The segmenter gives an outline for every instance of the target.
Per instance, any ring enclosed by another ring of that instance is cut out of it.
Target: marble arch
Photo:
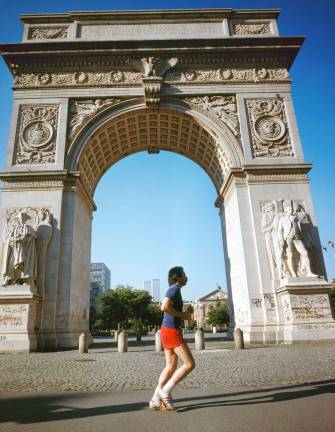
[[[141,101],[129,102],[116,100],[115,104],[111,102],[112,106],[95,115],[86,122],[77,133],[70,145],[66,165],[72,170],[81,172],[88,191],[93,194],[100,177],[107,169],[120,159],[135,152],[144,151],[154,153],[164,150],[180,153],[198,163],[207,173],[213,182],[218,194],[221,190],[231,167],[241,167],[243,163],[243,153],[237,138],[225,123],[219,121],[217,125],[212,119],[202,113],[176,101],[161,104],[159,108],[147,108]]]
[[[231,316],[231,332],[237,327],[241,328],[247,343],[289,343],[314,340],[334,340],[335,323],[329,300],[330,285],[327,281],[308,176],[311,165],[305,162],[292,103],[290,69],[305,38],[280,36],[277,27],[278,10],[193,9],[195,10],[75,12],[60,14],[21,15],[24,27],[22,43],[0,45],[1,53],[14,79],[12,117],[5,169],[0,175],[3,182],[0,210],[1,241],[0,248],[1,283],[0,290],[0,352],[47,350],[77,346],[79,333],[89,332],[89,268],[94,190],[102,174],[119,159],[137,151],[145,150],[152,154],[165,149],[178,152],[195,161],[208,173],[217,190],[216,206],[220,215]]]

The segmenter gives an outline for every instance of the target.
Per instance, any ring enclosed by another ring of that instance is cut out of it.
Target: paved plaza
[[[94,345],[87,354],[80,354],[75,350],[46,353],[32,353],[4,354],[0,355],[0,391],[27,392],[101,391],[124,390],[149,390],[155,388],[159,374],[164,365],[164,354],[155,352],[154,342],[152,336],[146,336],[139,342],[130,339],[128,353],[119,354],[112,338],[95,339]],[[253,345],[243,350],[235,350],[233,342],[222,340],[219,334],[215,337],[208,335],[206,343],[206,351],[193,351],[197,367],[178,387],[186,389],[205,388],[224,386],[235,387],[258,387],[303,384],[327,380],[335,380],[335,343],[322,342],[305,344],[262,346]],[[193,335],[189,334],[190,346],[193,349]]]
[[[0,430],[8,432],[25,431],[126,431],[170,431],[180,428],[184,431],[244,431],[333,432],[335,417],[333,408],[335,400],[335,343],[320,342],[293,345],[251,346],[243,350],[234,350],[232,342],[222,340],[219,335],[207,335],[206,351],[194,352],[197,368],[172,392],[177,408],[175,413],[153,412],[147,409],[147,404],[164,363],[164,353],[155,353],[153,336],[144,337],[140,343],[130,339],[129,353],[119,354],[111,337],[96,339],[94,345],[87,354],[80,354],[75,350],[50,353],[0,354]],[[192,335],[188,335],[193,349]]]

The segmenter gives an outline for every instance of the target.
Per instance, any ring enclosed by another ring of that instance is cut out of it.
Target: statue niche
[[[6,223],[3,240],[2,281],[4,287],[11,285],[25,285],[36,286],[41,294],[44,290],[45,271],[47,251],[52,235],[52,216],[49,210],[44,208],[23,208],[19,209],[12,209],[7,211]]]

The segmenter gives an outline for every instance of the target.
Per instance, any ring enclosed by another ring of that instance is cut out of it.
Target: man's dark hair
[[[175,283],[177,278],[181,277],[184,273],[184,271],[183,267],[177,266],[172,268],[171,268],[168,273],[168,280],[170,284],[173,283]]]

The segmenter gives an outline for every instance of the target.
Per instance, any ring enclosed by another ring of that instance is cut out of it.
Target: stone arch
[[[47,257],[34,286],[16,278],[20,286],[5,284],[0,290],[0,316],[5,323],[0,332],[0,350],[29,350],[76,346],[79,334],[88,331],[88,295],[91,234],[94,189],[103,173],[123,156],[143,150],[154,153],[162,149],[180,153],[198,163],[210,176],[219,195],[216,203],[221,219],[228,292],[232,307],[231,332],[235,324],[243,331],[245,342],[289,342],[318,339],[333,340],[335,324],[328,298],[330,284],[325,282],[326,275],[307,174],[312,166],[305,163],[295,117],[288,72],[303,41],[302,37],[280,37],[276,23],[278,11],[217,9],[207,10],[112,12],[85,12],[51,15],[26,15],[22,17],[25,26],[23,44],[3,44],[0,51],[15,78],[12,128],[8,144],[6,170],[0,176],[4,181],[0,206],[0,223],[6,233],[10,227],[12,212],[25,213],[32,222],[36,214],[41,216],[36,236],[43,233],[40,256]],[[297,225],[313,250],[308,251],[315,262],[314,277],[302,263],[302,255],[298,250],[290,272],[287,267],[288,257],[278,246],[283,240],[278,228],[290,217],[283,213],[283,202],[290,203]],[[77,102],[85,110],[75,113],[71,109]],[[0,247],[11,247],[12,240],[9,236]],[[6,282],[10,281],[8,269],[3,266]]]
[[[78,132],[70,145],[66,162],[67,167],[73,171],[79,171],[82,180],[91,197],[101,177],[108,168],[124,157],[137,152],[144,151],[151,153],[156,153],[162,150],[175,152],[185,156],[197,163],[208,173],[219,195],[231,167],[240,167],[243,163],[243,155],[239,142],[227,125],[220,120],[216,121],[191,105],[171,98],[156,108],[146,108],[142,101],[136,100],[118,101],[92,116]]]

